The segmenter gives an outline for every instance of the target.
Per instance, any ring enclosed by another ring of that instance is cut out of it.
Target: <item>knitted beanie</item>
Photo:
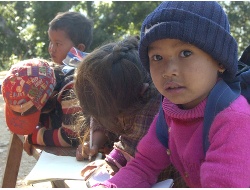
[[[150,14],[145,18],[141,28],[141,38],[139,48],[140,59],[145,67],[149,72],[148,46],[154,41],[166,38],[177,39],[192,44],[207,53],[224,66],[226,70],[223,75],[224,78],[231,79],[234,77],[237,71],[238,48],[235,39],[231,36],[229,22],[227,16],[220,5],[217,2],[205,1],[200,2],[196,1],[168,1],[162,3]]]

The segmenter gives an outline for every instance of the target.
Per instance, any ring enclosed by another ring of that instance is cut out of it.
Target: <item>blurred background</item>
[[[0,1],[0,70],[8,70],[10,66],[20,60],[37,57],[48,59],[49,55],[47,49],[49,41],[47,33],[49,21],[53,19],[58,12],[71,11],[77,11],[94,20],[94,36],[92,45],[88,52],[108,41],[118,40],[123,38],[128,35],[140,35],[140,29],[142,22],[146,16],[161,3],[158,1],[87,1]],[[250,1],[219,1],[219,2],[225,10],[228,15],[231,27],[231,32],[239,44],[239,57],[243,51],[250,43]]]

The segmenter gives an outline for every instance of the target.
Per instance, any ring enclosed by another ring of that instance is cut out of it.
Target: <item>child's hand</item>
[[[84,180],[88,180],[94,172],[105,164],[107,162],[104,160],[97,160],[95,161],[94,161],[85,166],[81,172],[81,176],[85,177],[84,178]]]
[[[81,172],[81,176],[83,176],[83,178],[86,182],[94,173],[95,172],[99,173],[97,172],[105,170],[107,171],[104,173],[107,173],[112,176],[116,175],[115,174],[119,169],[115,166],[111,164],[109,164],[104,160],[98,160],[94,161],[90,163],[83,168]]]
[[[24,135],[23,149],[24,149],[27,154],[31,156],[32,155],[32,151],[31,144],[29,144],[28,139],[28,135]]]
[[[76,151],[76,157],[77,161],[81,161],[85,159],[88,159],[90,155],[92,157],[97,155],[98,153],[98,147],[95,145],[92,146],[90,150],[89,145],[89,143],[84,143],[84,145],[80,144],[82,145],[79,145]]]
[[[97,170],[102,171],[100,170],[104,170],[108,171],[104,173],[107,173],[112,176],[114,176],[117,171],[119,170],[116,166],[108,164],[105,160],[97,160],[95,161],[94,161],[85,166],[81,172],[81,176],[85,177],[84,178],[84,180],[88,180],[92,175],[93,173],[97,171],[98,172]]]

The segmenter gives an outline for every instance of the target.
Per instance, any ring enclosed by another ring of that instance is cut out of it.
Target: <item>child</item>
[[[2,88],[3,96],[5,103],[5,116],[7,125],[11,132],[21,135],[29,134],[33,132],[38,125],[40,116],[42,109],[46,103],[52,95],[54,89],[56,84],[56,79],[54,74],[54,70],[51,68],[46,60],[38,59],[30,59],[28,60],[21,61],[12,66],[5,78],[3,82]]]
[[[120,138],[114,143],[114,148],[101,164],[95,162],[90,164],[87,168],[85,168],[82,174],[86,177],[88,174],[87,170],[95,168],[99,165],[104,164],[112,175],[120,168],[126,165],[127,161],[134,157],[137,144],[142,137],[147,133],[149,126],[158,110],[160,101],[160,95],[157,91],[152,83],[151,79],[142,65],[139,59],[138,50],[138,39],[134,37],[129,37],[120,42],[107,44],[95,50],[86,56],[82,63],[78,67],[75,79],[75,92],[81,106],[84,110],[84,112],[92,117],[91,127],[93,131],[93,137],[92,146],[89,150],[88,146],[83,146],[84,150],[78,150],[77,156],[78,160],[97,154],[98,150],[111,138],[114,142],[116,136]]]
[[[51,57],[52,61],[58,64],[63,64],[63,61],[66,57],[71,48],[74,47],[83,52],[87,50],[90,46],[92,41],[93,35],[93,22],[89,19],[80,13],[76,12],[61,12],[56,15],[56,17],[50,21],[49,25],[48,34],[50,42],[49,45],[48,50]]]
[[[53,93],[53,98],[50,98],[48,102],[43,109],[43,114],[41,114],[40,122],[43,123],[41,127],[34,130],[32,134],[25,136],[24,149],[31,156],[31,144],[35,144],[49,146],[61,146],[65,147],[74,146],[78,146],[79,142],[79,138],[78,137],[81,130],[73,128],[77,122],[76,118],[80,114],[81,109],[77,104],[74,97],[74,93],[72,92],[73,84],[73,78],[74,70],[78,63],[85,57],[87,53],[83,52],[88,49],[91,43],[93,35],[93,25],[92,21],[81,14],[76,12],[66,12],[62,13],[58,13],[56,17],[49,23],[48,35],[49,35],[50,42],[48,50],[54,63],[58,65],[53,65],[57,78],[57,83]],[[49,105],[55,105],[48,112],[47,108],[52,107]],[[72,65],[72,60],[75,60]]]
[[[204,119],[204,110],[211,91],[221,82],[229,86],[234,79],[237,71],[237,44],[235,40],[230,34],[230,29],[227,17],[221,6],[216,2],[174,1],[161,3],[152,13],[147,16],[142,25],[139,52],[140,58],[145,67],[150,73],[155,86],[164,97],[162,104],[166,122],[169,128],[168,150],[163,146],[156,135],[156,129],[157,115],[152,123],[148,132],[138,144],[135,157],[110,180],[94,185],[101,187],[126,187],[130,188],[141,187],[150,187],[156,183],[157,177],[163,169],[172,163],[181,174],[188,186],[192,188],[209,187],[250,187],[250,150],[248,142],[250,134],[249,122],[250,118],[250,107],[245,98],[241,95],[222,111],[217,114],[211,126],[209,133],[209,139],[210,145],[205,155],[202,145],[202,134]]]

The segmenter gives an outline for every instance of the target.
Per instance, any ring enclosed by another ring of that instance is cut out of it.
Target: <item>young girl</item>
[[[141,63],[139,59],[138,50],[138,39],[134,37],[130,37],[120,42],[107,44],[95,50],[88,55],[86,57],[77,69],[75,81],[75,92],[81,106],[85,114],[92,117],[90,124],[93,131],[93,136],[92,145],[89,150],[88,146],[83,146],[84,150],[81,150],[82,146],[79,147],[77,155],[78,160],[97,154],[99,149],[108,141],[118,141],[114,144],[114,148],[102,163],[109,167],[109,172],[113,174],[121,167],[125,166],[128,160],[133,158],[138,142],[147,132],[150,125],[159,109],[160,95],[157,91],[152,83],[151,79]],[[94,161],[86,170],[98,167]]]
[[[248,144],[250,133],[249,123],[250,119],[250,107],[245,98],[240,95],[227,107],[217,114],[211,125],[208,138],[210,143],[208,150],[204,154],[202,143],[203,139],[202,134],[204,119],[204,111],[208,100],[212,94],[213,89],[220,83],[224,83],[229,89],[237,71],[237,44],[235,40],[230,34],[230,29],[228,19],[221,6],[217,2],[177,1],[161,3],[152,13],[147,16],[142,25],[139,52],[140,58],[145,67],[150,73],[157,89],[164,97],[162,105],[166,122],[169,128],[168,135],[168,150],[163,146],[156,135],[157,115],[153,121],[148,132],[138,144],[135,157],[113,177],[109,180],[95,185],[100,187],[150,187],[155,183],[160,172],[171,163],[176,167],[189,187],[250,187],[250,148]]]

